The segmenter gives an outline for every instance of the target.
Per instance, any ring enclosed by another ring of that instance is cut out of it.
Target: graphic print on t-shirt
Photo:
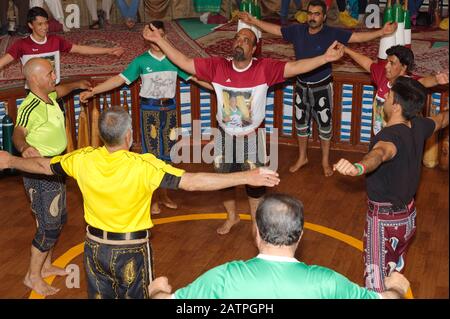
[[[222,120],[223,125],[229,128],[244,127],[248,126],[252,124],[251,108],[252,100],[251,91],[234,91],[224,90],[223,93]]]

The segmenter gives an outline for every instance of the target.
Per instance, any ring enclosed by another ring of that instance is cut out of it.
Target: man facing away
[[[97,148],[87,147],[64,155],[51,158],[38,157],[25,159],[12,156],[6,152],[0,152],[0,168],[12,167],[24,171],[58,177],[71,176],[76,180],[82,193],[87,230],[84,254],[84,260],[89,298],[148,298],[147,288],[153,278],[152,251],[149,241],[149,230],[153,225],[150,214],[150,207],[152,195],[157,188],[181,189],[191,191],[214,190],[244,184],[273,187],[279,183],[278,174],[267,169],[260,168],[249,171],[230,174],[198,173],[189,173],[173,167],[158,159],[152,154],[138,154],[129,152],[132,142],[132,123],[130,115],[121,107],[114,107],[102,112],[99,121],[100,136],[105,145]]]
[[[325,177],[334,174],[329,162],[330,141],[332,137],[332,117],[333,100],[332,69],[330,62],[309,72],[298,75],[296,79],[296,91],[294,99],[295,109],[295,120],[298,138],[299,154],[296,163],[290,167],[290,172],[294,172],[308,163],[307,152],[308,138],[311,132],[311,117],[317,122],[322,152],[322,166]],[[393,33],[396,29],[396,24],[387,23],[382,29],[369,32],[353,32],[325,25],[326,15],[326,4],[321,0],[311,0],[307,5],[308,19],[308,25],[298,24],[283,27],[257,19],[246,13],[241,13],[240,17],[244,22],[258,27],[264,31],[281,37],[294,45],[296,59],[310,58],[323,54],[333,41],[338,41],[343,44],[365,42]]]
[[[254,236],[259,255],[247,261],[232,261],[209,270],[187,286],[177,290],[171,295],[171,288],[166,277],[160,277],[154,280],[148,289],[152,298],[198,299],[272,299],[276,298],[291,299],[364,299],[389,298],[402,298],[409,287],[409,281],[402,275],[396,272],[384,280],[388,290],[380,294],[359,286],[340,274],[328,268],[314,265],[310,266],[296,259],[295,254],[303,233],[304,220],[302,203],[290,195],[278,194],[267,194],[263,199],[257,209]]]
[[[403,271],[405,266],[405,257],[408,247],[414,236],[416,228],[416,211],[414,199],[419,183],[425,142],[435,131],[448,126],[448,110],[432,117],[424,118],[419,115],[425,103],[427,94],[424,86],[412,78],[401,76],[396,79],[389,92],[385,95],[384,113],[386,121],[386,125],[372,140],[369,146],[369,153],[365,155],[361,161],[353,164],[342,158],[333,168],[343,175],[355,176],[366,175],[366,184],[368,200],[368,205],[364,235],[365,286],[380,292],[386,289],[384,279],[394,271]]]
[[[297,74],[308,72],[329,62],[339,59],[342,55],[342,46],[335,41],[324,54],[312,58],[290,62],[286,62],[269,59],[254,59],[253,55],[256,49],[258,39],[253,31],[248,28],[243,28],[236,33],[232,46],[233,52],[232,60],[220,57],[206,58],[189,58],[172,46],[157,30],[151,26],[145,28],[143,34],[145,39],[156,43],[171,61],[187,72],[194,75],[200,80],[212,83],[217,97],[217,110],[216,117],[220,134],[215,139],[215,148],[219,154],[214,161],[216,172],[230,172],[247,170],[252,167],[264,166],[266,159],[261,154],[266,154],[264,130],[258,129],[265,118],[265,111],[267,91],[269,87]],[[237,123],[233,126],[223,120],[225,95],[231,93],[245,98],[246,110],[250,112],[248,121]],[[228,189],[224,195],[224,204],[228,217],[224,224],[217,229],[218,234],[227,234],[234,225],[239,222],[239,217],[236,211],[236,201],[234,197],[234,189]],[[246,190],[250,207],[250,212],[253,220],[260,199],[266,191],[263,187],[255,188],[247,187]],[[238,144],[242,146],[243,152],[236,155],[234,150]]]

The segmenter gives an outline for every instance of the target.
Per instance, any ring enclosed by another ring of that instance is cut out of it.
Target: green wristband
[[[363,175],[365,171],[365,169],[363,165],[359,163],[354,163],[353,165],[358,169],[358,173],[357,176]]]

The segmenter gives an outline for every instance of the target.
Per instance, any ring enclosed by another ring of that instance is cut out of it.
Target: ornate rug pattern
[[[77,76],[116,74],[124,70],[131,60],[148,50],[148,45],[141,35],[144,24],[136,26],[131,32],[123,25],[113,25],[107,32],[100,30],[92,30],[85,28],[79,30],[66,33],[63,36],[69,41],[76,44],[103,47],[108,47],[121,46],[125,49],[125,53],[119,58],[107,55],[87,56],[75,54],[62,54],[61,61],[61,72],[62,78]],[[208,55],[205,52],[195,41],[190,38],[186,34],[176,21],[165,22],[166,34],[175,47],[190,57],[204,57]],[[0,71],[0,86],[4,87],[23,82],[22,67],[20,61],[15,61]],[[5,50],[19,37],[13,37],[7,36],[0,39],[0,57],[7,51]]]

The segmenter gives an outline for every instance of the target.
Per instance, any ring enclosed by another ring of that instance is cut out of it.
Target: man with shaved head
[[[265,58],[252,58],[257,46],[258,39],[255,33],[249,28],[242,28],[235,35],[232,46],[232,59],[218,57],[206,58],[189,58],[177,50],[150,25],[144,29],[144,38],[157,44],[170,60],[185,71],[195,76],[200,80],[212,83],[217,97],[217,110],[216,117],[220,133],[215,138],[215,144],[216,156],[214,162],[216,171],[226,173],[248,170],[253,167],[266,166],[265,135],[263,130],[258,130],[258,139],[255,133],[264,120],[267,92],[269,87],[298,74],[308,72],[329,62],[339,59],[342,55],[343,48],[338,42],[333,43],[323,55],[312,58],[290,62],[279,61]],[[224,224],[217,229],[218,234],[227,234],[234,225],[239,222],[239,217],[236,211],[236,202],[233,196],[233,189],[229,189],[224,195],[224,204],[228,217]],[[226,109],[231,95],[242,102],[240,110],[245,120],[229,122]],[[254,219],[256,208],[265,191],[265,187],[246,187],[252,219]]]
[[[35,157],[52,157],[60,154],[65,151],[67,144],[64,113],[56,99],[64,96],[76,88],[85,89],[90,84],[86,81],[78,81],[67,84],[55,85],[56,77],[55,72],[50,60],[39,58],[33,58],[24,65],[24,73],[30,92],[19,107],[13,138],[14,145],[24,158]],[[31,248],[31,259],[29,268],[24,280],[24,284],[38,293],[45,296],[54,294],[59,290],[45,283],[42,278],[54,275],[66,275],[65,270],[51,265],[52,250],[58,238],[63,225],[66,221],[66,203],[65,180],[58,176],[47,176],[32,174],[28,174],[23,177],[26,192],[31,202],[31,208],[36,219],[37,229]]]

